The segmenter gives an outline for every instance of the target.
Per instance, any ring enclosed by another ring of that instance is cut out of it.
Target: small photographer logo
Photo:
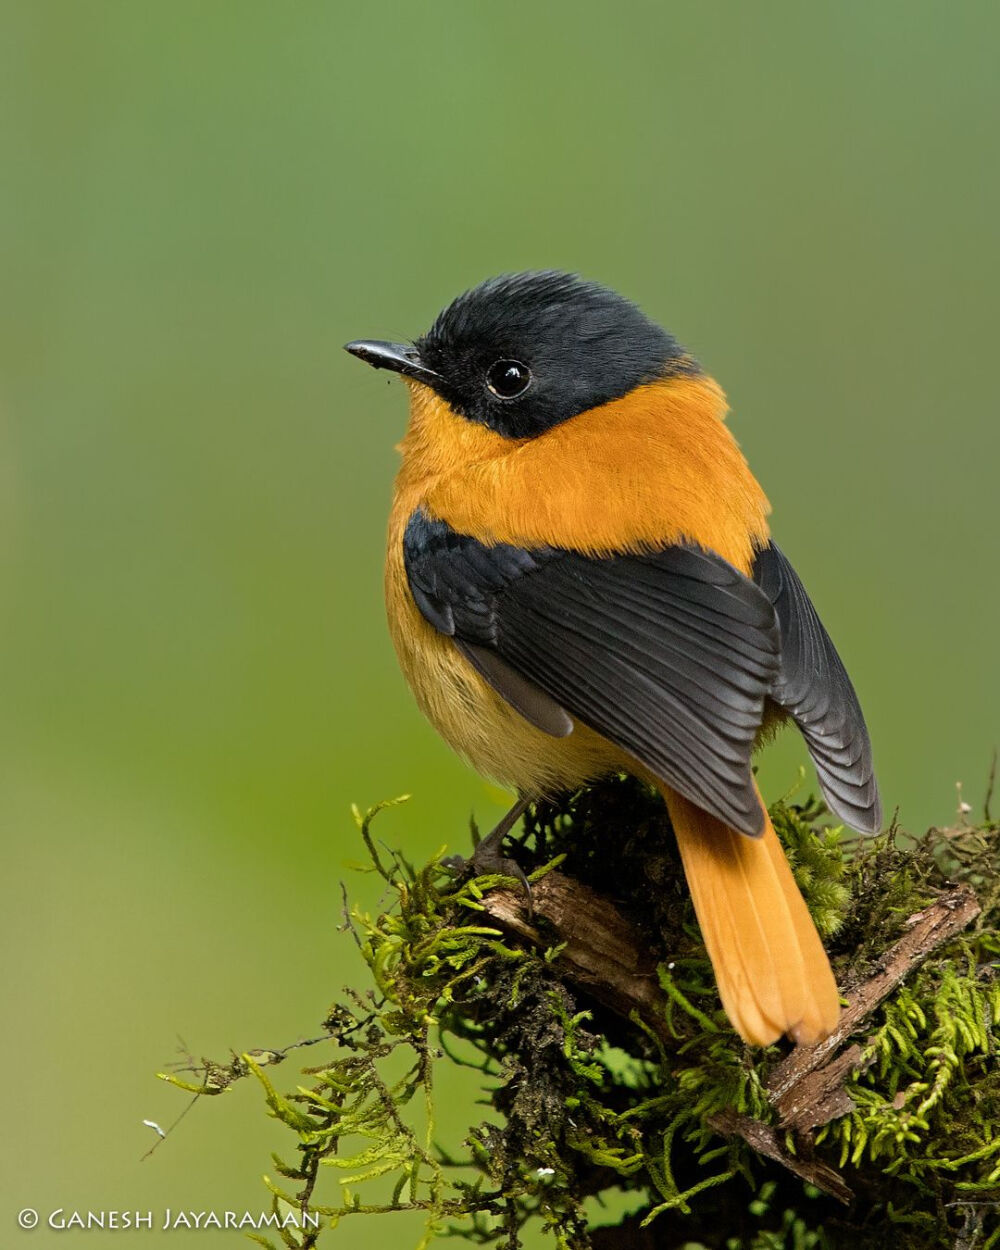
[[[275,1211],[191,1210],[167,1208],[162,1212],[112,1209],[83,1211],[55,1208],[45,1216],[45,1223],[49,1229],[61,1231],[93,1231],[154,1230],[161,1231],[214,1229],[240,1231],[280,1230],[284,1229],[317,1230],[321,1223],[320,1217],[310,1212],[288,1211],[283,1213]],[[24,1207],[17,1215],[18,1226],[26,1231],[37,1227],[42,1218],[38,1210]]]

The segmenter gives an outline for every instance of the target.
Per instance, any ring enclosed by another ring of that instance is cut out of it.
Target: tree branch
[[[858,1043],[841,1048],[878,1005],[938,947],[965,929],[980,912],[980,905],[969,887],[951,889],[907,921],[907,932],[881,958],[873,971],[850,990],[836,1030],[815,1048],[796,1047],[774,1070],[767,1085],[782,1128],[795,1131],[806,1153],[791,1154],[775,1128],[734,1112],[719,1113],[709,1121],[724,1136],[739,1136],[758,1152],[845,1203],[853,1193],[833,1169],[808,1157],[809,1131],[854,1110],[844,1083],[862,1061],[863,1051]],[[663,995],[656,976],[657,959],[614,904],[585,885],[559,872],[550,872],[533,887],[534,918],[529,913],[524,892],[500,889],[483,897],[484,913],[504,930],[540,949],[563,944],[555,965],[571,981],[619,1015],[629,1019],[635,1012],[659,1036],[668,1038]],[[556,934],[542,933],[535,920],[541,917]]]
[[[908,918],[906,934],[882,956],[875,971],[851,990],[836,1029],[822,1042],[811,1048],[796,1048],[776,1068],[767,1082],[771,1099],[778,1110],[782,1127],[805,1129],[817,1127],[853,1109],[842,1087],[843,1081],[861,1057],[861,1048],[856,1045],[839,1056],[837,1050],[865,1019],[933,951],[965,929],[981,911],[980,904],[969,887],[960,886],[939,897],[932,905]]]
[[[644,945],[635,929],[611,902],[577,880],[553,870],[532,886],[533,917],[529,912],[524,892],[498,888],[481,900],[487,916],[504,929],[540,949],[564,943],[556,965],[568,979],[587,991],[592,997],[626,1019],[637,1011],[647,1025],[662,1037],[669,1037],[661,1008],[665,1000],[656,975],[657,955]],[[538,929],[533,919],[543,918],[556,934],[554,941]]]

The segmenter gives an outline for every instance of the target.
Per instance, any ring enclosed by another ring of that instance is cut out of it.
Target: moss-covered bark
[[[268,1070],[289,1052],[253,1052],[223,1066],[206,1063],[196,1092],[218,1092],[250,1072],[260,1080],[268,1108],[292,1137],[285,1159],[275,1159],[275,1209],[320,1212],[321,1230],[284,1230],[285,1245],[305,1248],[350,1236],[330,1230],[349,1216],[408,1208],[426,1214],[426,1242],[450,1231],[478,1244],[518,1247],[524,1226],[538,1224],[569,1250],[656,1247],[977,1247],[1000,1246],[1000,977],[999,825],[995,822],[859,842],[825,827],[820,804],[777,804],[773,819],[857,1017],[826,1072],[834,1097],[796,1118],[778,1095],[794,1074],[786,1045],[751,1051],[733,1033],[722,1014],[677,861],[668,821],[656,795],[631,779],[616,779],[530,811],[518,858],[536,880],[552,870],[593,890],[624,916],[660,987],[631,1012],[627,1000],[601,994],[573,969],[564,935],[533,916],[529,941],[483,912],[483,897],[495,880],[461,881],[437,862],[418,869],[376,850],[369,829],[373,813],[359,822],[373,862],[393,888],[394,904],[379,915],[353,914],[353,927],[373,983],[347,994],[322,1021],[321,1061],[294,1092],[280,1093]],[[434,1069],[472,1057],[489,1079],[494,1115],[470,1126],[463,1142],[437,1142],[434,1126]],[[956,884],[976,892],[946,940],[906,941],[929,907],[945,912],[968,897]],[[626,1192],[640,1214],[602,1228],[590,1198]],[[907,976],[885,977],[893,946]]]

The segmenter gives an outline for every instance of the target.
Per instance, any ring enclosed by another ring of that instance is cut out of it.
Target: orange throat
[[[411,421],[400,447],[404,459],[397,481],[397,507],[407,516],[416,506],[483,542],[504,542],[528,547],[554,545],[593,555],[643,551],[686,540],[711,549],[747,573],[755,550],[767,541],[769,504],[724,421],[727,410],[725,395],[712,379],[700,376],[669,379],[641,386],[627,396],[580,414],[533,439],[511,440],[458,415],[428,387],[410,380]]]

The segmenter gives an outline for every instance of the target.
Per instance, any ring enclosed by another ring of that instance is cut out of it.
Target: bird
[[[720,386],[677,341],[632,302],[602,284],[558,270],[536,270],[491,278],[452,300],[423,335],[407,343],[365,339],[346,343],[345,350],[371,366],[400,374],[409,392],[409,415],[388,523],[385,592],[390,634],[403,672],[420,708],[447,743],[480,773],[517,793],[519,799],[472,856],[476,871],[519,871],[501,854],[502,842],[530,803],[614,774],[629,773],[657,787],[666,805],[723,1009],[745,1043],[764,1047],[782,1038],[813,1046],[834,1030],[841,1010],[835,975],[754,780],[752,754],[780,722],[793,721],[805,739],[827,805],[837,818],[861,833],[880,829],[881,807],[869,735],[852,683],[793,566],[769,536],[769,505],[726,422],[728,402]]]

